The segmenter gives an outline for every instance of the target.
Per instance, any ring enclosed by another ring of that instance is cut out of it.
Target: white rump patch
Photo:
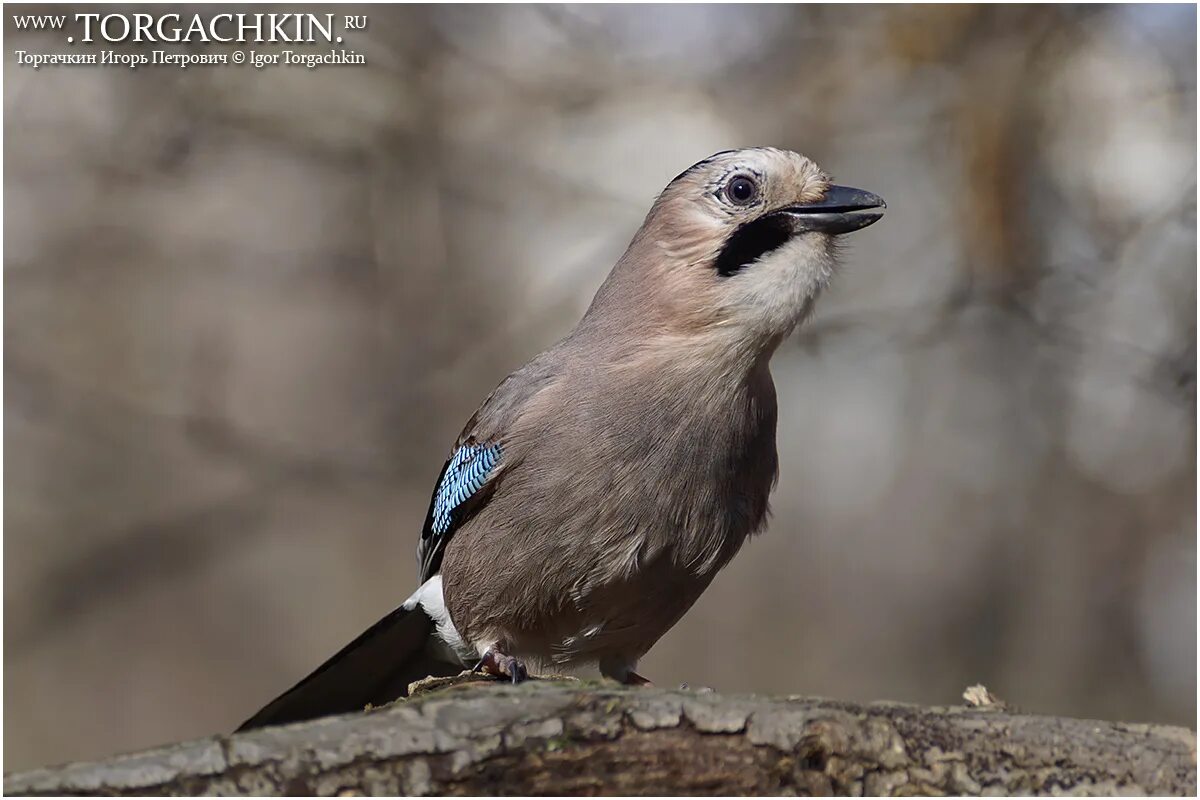
[[[453,624],[444,601],[442,579],[439,573],[428,580],[404,602],[403,607],[408,610],[413,610],[419,605],[424,612],[435,623],[438,639],[446,646],[447,651],[467,666],[473,665],[476,654],[476,649],[465,643]]]

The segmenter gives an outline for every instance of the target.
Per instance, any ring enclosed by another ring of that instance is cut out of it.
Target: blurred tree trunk
[[[76,764],[5,776],[5,794],[405,794],[409,795],[548,794],[882,794],[1196,794],[1196,740],[1193,731],[1175,727],[1103,722],[1009,713],[1001,708],[926,708],[894,704],[859,705],[828,700],[719,695],[709,692],[616,689],[586,684],[539,682],[520,687],[460,685],[427,694],[383,711],[178,744],[92,764]]]

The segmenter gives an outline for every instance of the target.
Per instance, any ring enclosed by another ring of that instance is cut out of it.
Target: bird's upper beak
[[[844,186],[830,185],[822,199],[815,202],[793,205],[778,210],[773,214],[786,215],[795,232],[817,231],[832,234],[844,234],[865,228],[881,218],[886,204],[882,198],[868,191]]]

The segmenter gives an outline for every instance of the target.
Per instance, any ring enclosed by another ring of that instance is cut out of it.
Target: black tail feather
[[[435,626],[420,606],[411,610],[400,607],[380,620],[297,684],[267,705],[240,726],[236,732],[361,710],[368,705],[379,706],[406,695],[409,683],[431,675],[441,676],[457,674],[463,667],[439,659],[428,647]]]

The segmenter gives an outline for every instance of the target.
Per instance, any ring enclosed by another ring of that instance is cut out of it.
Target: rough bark
[[[411,794],[655,794],[1149,794],[1194,795],[1196,791],[1196,738],[1194,732],[1178,727],[1093,721],[1011,713],[1000,708],[929,708],[887,703],[865,705],[802,697],[725,696],[707,692],[628,689],[583,683],[533,682],[520,686],[452,684],[373,712],[173,745],[91,764],[80,763],[5,776],[5,794]]]

